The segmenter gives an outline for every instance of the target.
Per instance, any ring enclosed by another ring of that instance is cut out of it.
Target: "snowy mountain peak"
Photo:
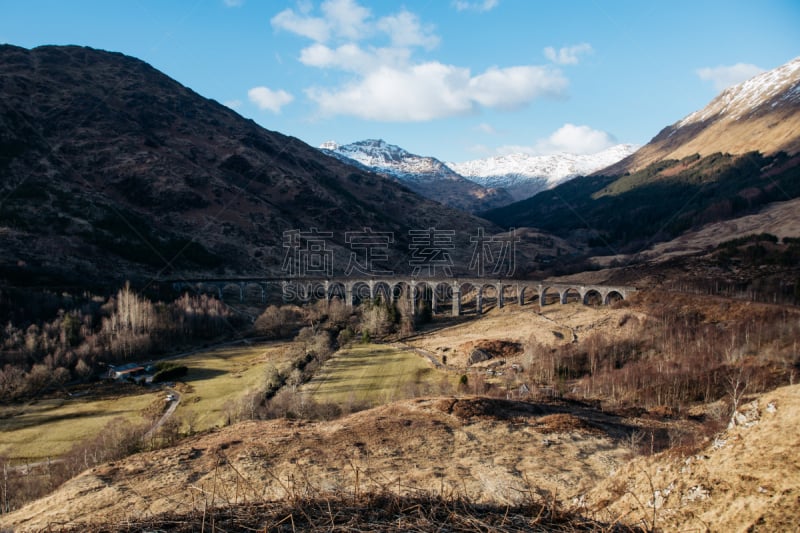
[[[323,144],[320,148],[329,150],[340,156],[346,157],[374,170],[392,175],[404,181],[415,181],[435,179],[456,179],[460,178],[440,161],[434,158],[412,154],[398,146],[390,144],[380,139],[369,139],[344,145],[339,145],[331,141]],[[335,144],[336,148],[329,148],[325,145]]]
[[[415,188],[424,195],[451,205],[455,205],[452,199],[459,191],[470,190],[468,194],[480,198],[491,198],[491,203],[501,205],[529,197],[579,175],[587,175],[617,162],[636,151],[637,146],[628,144],[617,145],[595,154],[587,155],[561,154],[538,156],[518,153],[458,163],[443,163],[437,159],[413,154],[400,147],[378,139],[370,139],[343,145],[330,141],[319,147],[338,158],[353,161],[374,171],[391,176]],[[447,193],[443,191],[445,183],[451,192]],[[436,194],[431,194],[431,187],[436,187]]]
[[[334,141],[330,140],[322,143],[319,148],[325,150],[335,151],[339,148],[339,144]]]
[[[757,75],[739,84],[729,87],[721,93],[704,108],[691,114],[677,124],[677,128],[694,123],[699,123],[714,118],[723,117],[729,120],[736,120],[746,116],[758,110],[761,106],[768,105],[773,108],[783,104],[800,104],[800,56],[791,61],[777,68]]]
[[[419,194],[450,206],[475,212],[505,205],[514,201],[506,191],[487,188],[465,178],[452,171],[449,167],[437,159],[413,154],[398,146],[390,144],[380,139],[369,139],[344,145],[329,141],[320,146],[321,150],[343,161],[363,167],[401,182]]]
[[[592,155],[580,155],[564,153],[538,156],[521,153],[517,153],[458,163],[448,163],[448,166],[456,172],[486,187],[502,187],[509,191],[515,199],[520,200],[531,196],[543,190],[548,189],[579,175],[587,175],[613,164],[635,152],[639,146],[628,144],[620,144]]]
[[[727,88],[720,93],[703,108],[664,128],[647,144],[630,157],[606,170],[613,174],[637,171],[659,161],[670,159],[677,160],[696,154],[704,156],[719,152],[737,155],[755,151],[768,155],[782,151],[792,155],[800,151],[800,56],[781,66],[755,76],[739,84]]]

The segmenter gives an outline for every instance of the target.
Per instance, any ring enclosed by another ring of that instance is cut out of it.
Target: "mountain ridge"
[[[343,230],[360,231],[366,228],[394,233],[391,249],[401,257],[408,255],[409,230],[435,227],[454,229],[468,245],[468,234],[478,227],[495,230],[490,223],[426,200],[400,185],[326,156],[298,139],[264,129],[217,102],[201,96],[142,61],[123,54],[76,46],[47,46],[31,49],[3,44],[0,57],[0,275],[20,284],[45,279],[54,284],[79,284],[179,276],[280,275],[287,252],[284,232],[316,229],[331,232],[326,251],[337,268],[344,268],[350,254]]]
[[[420,156],[380,139],[367,139],[343,145],[333,141],[324,142],[318,148],[325,153],[348,162],[353,161],[366,170],[370,170],[396,179],[422,195],[450,206],[477,212],[502,206],[527,198],[577,176],[589,174],[616,162],[632,153],[638,147],[628,144],[620,144],[594,154],[584,155],[563,153],[541,156],[518,153],[468,161],[462,163],[444,162],[430,156]]]
[[[705,106],[662,130],[648,143],[636,152],[614,165],[598,170],[598,174],[619,174],[641,170],[653,162],[664,159],[679,159],[696,154],[707,156],[717,152],[729,153],[738,155],[757,150],[767,156],[782,151],[792,155],[800,150],[800,136],[796,135],[800,127],[800,56],[774,69],[757,75],[741,83],[725,89]]]
[[[619,144],[593,154],[575,154],[563,153],[535,156],[522,153],[517,153],[467,161],[460,163],[446,163],[449,167],[466,178],[488,187],[502,187],[509,191],[515,200],[522,200],[580,175],[586,175],[609,166],[634,153],[638,146],[630,144]]]
[[[487,218],[505,227],[533,227],[553,233],[573,243],[584,242],[604,254],[636,253],[658,242],[670,240],[687,231],[696,230],[707,224],[757,213],[767,204],[789,200],[800,196],[800,65],[800,58],[724,91],[703,108],[661,131],[651,142],[620,162],[585,177],[579,177],[533,197],[484,214]],[[773,123],[771,136],[760,137],[761,127],[779,117],[787,119]],[[794,147],[793,152],[774,151],[779,147]]]
[[[323,152],[346,162],[354,161],[363,168],[394,179],[420,194],[428,198],[452,207],[472,212],[476,212],[511,203],[513,199],[506,191],[499,188],[481,186],[467,179],[452,170],[437,158],[413,154],[396,145],[390,144],[381,139],[368,139],[344,145],[331,141],[323,143],[319,148]]]

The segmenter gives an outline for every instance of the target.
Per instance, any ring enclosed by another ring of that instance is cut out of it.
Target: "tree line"
[[[0,401],[13,401],[33,396],[41,391],[76,380],[87,380],[104,369],[105,365],[126,362],[174,351],[176,347],[193,341],[217,338],[241,326],[241,321],[221,302],[212,296],[185,294],[171,302],[154,302],[138,294],[127,284],[111,297],[56,298],[60,305],[50,319],[34,319],[17,310],[27,302],[0,291],[0,308],[5,310],[6,322],[0,329]],[[50,305],[42,305],[39,312]]]

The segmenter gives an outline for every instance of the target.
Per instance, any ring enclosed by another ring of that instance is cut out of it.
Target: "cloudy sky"
[[[142,59],[202,95],[217,100],[267,128],[298,137],[315,146],[330,139],[342,143],[377,137],[419,154],[456,162],[505,153],[593,153],[619,142],[643,144],[665,127],[704,105],[722,89],[800,55],[800,4],[796,1],[635,1],[605,0],[558,2],[531,0],[407,0],[403,2],[355,0],[184,0],[86,1],[0,0],[0,41],[30,48],[44,44],[77,44],[122,52]]]

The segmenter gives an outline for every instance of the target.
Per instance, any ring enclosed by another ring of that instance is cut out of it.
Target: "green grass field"
[[[202,430],[227,424],[227,413],[236,401],[263,384],[267,366],[271,364],[276,366],[279,370],[289,366],[290,360],[285,354],[287,344],[272,344],[265,346],[236,346],[198,353],[178,360],[189,367],[189,373],[182,379],[187,385],[182,391],[182,402],[175,414],[190,420],[193,430]]]
[[[82,441],[96,436],[113,420],[122,419],[136,425],[144,421],[143,412],[163,401],[163,391],[142,387],[142,393],[102,399],[81,398],[40,400],[21,407],[0,409],[0,455],[16,463],[41,461],[60,456]],[[435,370],[417,354],[384,345],[367,344],[355,346],[337,353],[302,390],[312,395],[316,401],[344,404],[354,402],[375,405],[437,391],[443,380],[454,382],[454,378]],[[175,360],[190,369],[177,388],[181,393],[181,403],[175,414],[196,432],[226,424],[229,412],[239,399],[262,386],[268,364],[285,371],[291,364],[285,344],[227,347],[200,352]]]
[[[82,441],[96,436],[110,421],[121,418],[135,425],[144,421],[143,414],[146,409],[163,400],[163,392],[143,387],[141,394],[99,399],[84,398],[40,400],[21,407],[17,406],[0,409],[0,455],[14,462],[34,462],[60,456]],[[227,347],[206,351],[175,360],[189,367],[189,372],[183,379],[186,385],[180,385],[182,399],[176,415],[192,422],[192,430],[204,430],[224,423],[226,404],[233,403],[259,385],[269,362],[279,367],[289,364],[281,344]]]
[[[385,345],[365,344],[338,351],[302,389],[303,393],[310,394],[313,400],[322,403],[336,403],[341,405],[355,402],[368,404],[373,406],[437,391],[443,380],[454,383],[454,378],[435,370],[421,357],[415,353]]]
[[[0,420],[0,455],[14,462],[35,462],[57,457],[67,452],[74,446],[84,440],[96,436],[111,421],[120,418],[136,424],[144,421],[142,414],[148,406],[162,397],[161,393],[143,389],[143,394],[112,399],[90,400],[78,398],[66,400],[62,399],[51,399],[34,402],[20,409],[18,414]]]

